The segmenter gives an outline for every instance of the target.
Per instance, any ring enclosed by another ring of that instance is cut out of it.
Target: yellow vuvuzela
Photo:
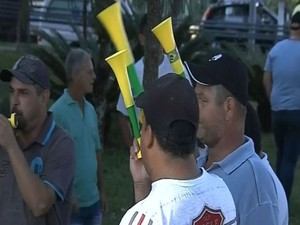
[[[177,48],[174,38],[172,26],[172,22],[171,17],[170,17],[165,20],[152,29],[152,31],[159,41],[168,57],[173,69],[176,74],[183,76],[185,76],[184,72],[184,68]]]
[[[120,51],[105,59],[111,67],[113,70],[118,82],[124,101],[132,128],[134,136],[137,140],[140,148],[140,132],[139,123],[137,119],[134,106],[134,102],[127,73],[126,60],[127,49]],[[141,152],[139,151],[137,155],[138,158],[141,158]]]
[[[109,35],[116,49],[119,51],[126,49],[128,50],[124,54],[124,62],[126,66],[128,73],[129,79],[133,92],[134,96],[138,96],[140,94],[144,91],[142,86],[139,80],[138,80],[134,64],[134,59],[132,53],[124,27],[123,22],[121,15],[120,2],[116,2],[102,11],[97,15],[98,20],[102,23]]]

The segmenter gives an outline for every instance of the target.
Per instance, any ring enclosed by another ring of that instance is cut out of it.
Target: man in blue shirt
[[[10,111],[15,114],[17,122],[13,130],[7,118],[0,114],[0,225],[14,225],[18,224],[27,225],[66,225],[70,223],[71,209],[72,187],[75,170],[75,149],[74,144],[69,135],[55,124],[51,113],[47,111],[50,93],[50,82],[48,70],[45,64],[39,59],[32,55],[26,55],[18,59],[12,69],[5,69],[0,72],[0,80],[6,82],[10,82]]]
[[[290,29],[290,38],[277,43],[271,50],[268,55],[265,66],[264,80],[264,84],[267,96],[270,100],[272,113],[272,127],[277,150],[277,155],[276,172],[285,190],[287,198],[289,199],[292,189],[295,169],[300,151],[300,143],[299,139],[300,135],[300,72],[299,68],[300,56],[300,12],[298,12],[292,17]]]
[[[74,182],[75,197],[73,202],[74,208],[80,208],[72,213],[71,225],[90,225],[88,224],[99,225],[102,223],[102,211],[106,211],[106,198],[104,192],[104,186],[102,170],[102,156],[99,137],[97,117],[93,106],[84,98],[85,94],[93,92],[93,83],[95,76],[93,65],[90,57],[88,53],[81,49],[74,49],[68,54],[65,65],[68,83],[68,87],[63,94],[50,108],[54,115],[55,121],[63,128],[70,133],[75,143],[76,155],[76,170]]]
[[[244,135],[244,127],[246,112],[246,105],[248,101],[248,74],[242,64],[232,57],[226,54],[220,54],[213,57],[203,66],[186,63],[186,67],[192,79],[196,84],[195,90],[198,98],[198,102],[200,111],[199,124],[197,136],[201,142],[207,145],[208,149],[200,154],[201,159],[199,163],[206,168],[209,173],[213,173],[221,177],[228,186],[233,196],[236,206],[238,220],[238,224],[247,225],[259,224],[270,225],[278,224],[278,204],[275,185],[270,174],[254,150],[254,145],[252,140]]]

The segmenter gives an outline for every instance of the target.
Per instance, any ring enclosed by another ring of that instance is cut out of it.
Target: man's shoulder
[[[63,109],[67,107],[67,104],[64,98],[64,95],[60,96],[57,100],[56,99],[50,107],[49,110],[53,112],[58,112],[62,109]]]
[[[247,158],[244,163],[242,163],[238,170],[240,170],[240,173],[245,174],[247,173],[249,176],[259,180],[260,182],[265,179],[264,178],[268,179],[269,177],[269,173],[267,169],[261,159],[255,154],[254,154]]]
[[[88,109],[89,110],[95,112],[95,108],[93,104],[89,101],[85,99],[85,104]]]
[[[67,132],[62,128],[58,125],[56,124],[52,135],[51,142],[52,145],[58,143],[62,142],[62,141],[66,144],[71,146],[69,147],[73,146],[73,141],[71,137],[68,132]]]
[[[275,51],[280,51],[286,48],[291,42],[291,40],[289,39],[286,39],[282,40],[278,42],[271,48],[270,53],[273,53]]]
[[[256,199],[259,203],[266,202],[271,202],[275,203],[276,197],[276,188],[273,179],[268,170],[263,163],[259,157],[255,155],[250,157],[236,170],[235,175],[232,176],[232,184],[228,184],[232,188],[236,189],[240,189],[240,193],[242,198],[248,198],[246,192],[252,193],[250,198]],[[240,184],[236,186],[237,182]]]

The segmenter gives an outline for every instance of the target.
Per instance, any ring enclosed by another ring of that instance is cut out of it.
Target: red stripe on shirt
[[[145,217],[145,215],[143,213],[142,215],[137,224],[137,225],[141,225]]]

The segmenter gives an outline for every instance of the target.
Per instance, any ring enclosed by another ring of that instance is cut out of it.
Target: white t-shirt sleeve
[[[118,111],[123,114],[123,115],[128,116],[128,114],[124,101],[122,94],[120,92],[118,100],[116,107],[117,111]]]
[[[166,74],[173,72],[172,66],[171,65],[166,54],[164,54],[163,62],[159,65],[158,72],[158,77],[160,77]],[[143,63],[143,57],[135,63],[135,67],[139,81],[142,83],[143,77],[144,64]],[[116,107],[117,111],[118,111],[123,114],[123,115],[128,116],[128,114],[123,98],[122,94],[120,93]],[[185,74],[186,78],[192,85],[191,80],[188,74],[185,69]],[[139,108],[136,107],[136,112],[138,119],[139,117]]]

